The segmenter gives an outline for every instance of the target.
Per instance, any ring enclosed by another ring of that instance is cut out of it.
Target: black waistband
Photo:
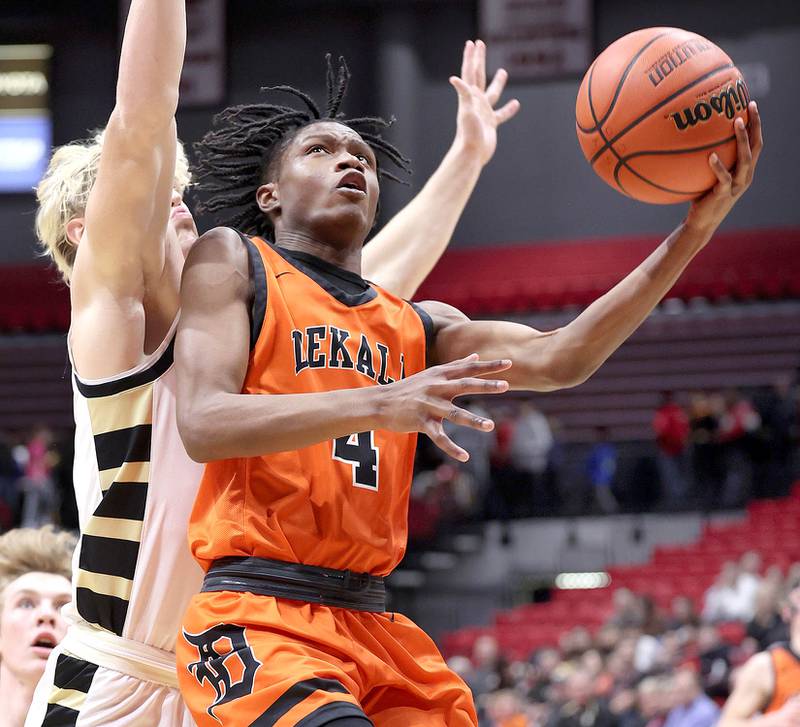
[[[366,574],[253,557],[227,557],[215,561],[205,575],[202,592],[234,591],[251,593],[370,612],[386,612],[386,598],[383,578]]]

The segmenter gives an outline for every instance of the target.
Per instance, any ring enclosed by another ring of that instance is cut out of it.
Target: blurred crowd
[[[464,405],[481,415],[491,415],[497,424],[492,436],[466,428],[446,425],[448,435],[471,454],[467,464],[449,460],[423,437],[420,441],[413,486],[410,523],[412,538],[425,543],[441,529],[461,522],[541,516],[657,510],[712,510],[740,507],[751,499],[786,495],[792,481],[800,427],[800,386],[787,379],[770,388],[755,390],[749,397],[738,391],[693,393],[677,397],[665,391],[652,419],[652,442],[620,445],[605,427],[596,427],[591,444],[564,443],[559,422],[538,410],[531,399],[499,402],[470,401]]]
[[[453,656],[448,663],[470,684],[479,707],[481,727],[687,727],[711,727],[718,721],[721,707],[742,665],[754,654],[777,642],[788,641],[787,610],[782,607],[789,592],[800,585],[800,562],[793,565],[785,575],[774,566],[762,574],[760,556],[753,552],[745,554],[739,563],[726,563],[716,583],[707,591],[700,611],[688,597],[676,597],[668,613],[661,612],[650,598],[619,587],[613,594],[614,612],[595,634],[580,626],[563,634],[558,648],[539,649],[526,661],[510,662],[504,658],[493,635],[482,635],[475,641],[471,657]]]
[[[71,475],[72,459],[72,436],[70,432],[58,436],[46,426],[36,426],[31,432],[11,435],[0,432],[0,533],[15,527],[35,528],[48,524],[60,524],[68,528],[76,528],[77,524]]]

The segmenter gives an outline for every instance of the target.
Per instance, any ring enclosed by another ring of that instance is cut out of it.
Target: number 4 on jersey
[[[350,434],[334,440],[333,445],[333,459],[352,465],[353,469],[353,486],[378,491],[378,479],[379,451],[374,444],[372,431]]]

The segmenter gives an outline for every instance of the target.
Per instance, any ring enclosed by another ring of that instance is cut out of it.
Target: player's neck
[[[0,727],[23,727],[33,696],[35,684],[29,685],[21,681],[8,669],[0,661],[0,704],[2,708],[0,712]]]
[[[276,231],[275,245],[288,250],[313,255],[339,268],[361,275],[361,260],[362,244],[347,243],[340,244],[319,240],[304,232],[286,230]]]

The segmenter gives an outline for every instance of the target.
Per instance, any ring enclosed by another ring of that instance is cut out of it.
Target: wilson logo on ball
[[[678,130],[683,131],[700,123],[708,121],[714,113],[724,116],[729,119],[733,119],[737,113],[746,109],[750,99],[745,82],[740,79],[735,84],[731,84],[718,93],[713,95],[706,101],[699,101],[693,108],[687,107],[682,111],[670,114]]]

